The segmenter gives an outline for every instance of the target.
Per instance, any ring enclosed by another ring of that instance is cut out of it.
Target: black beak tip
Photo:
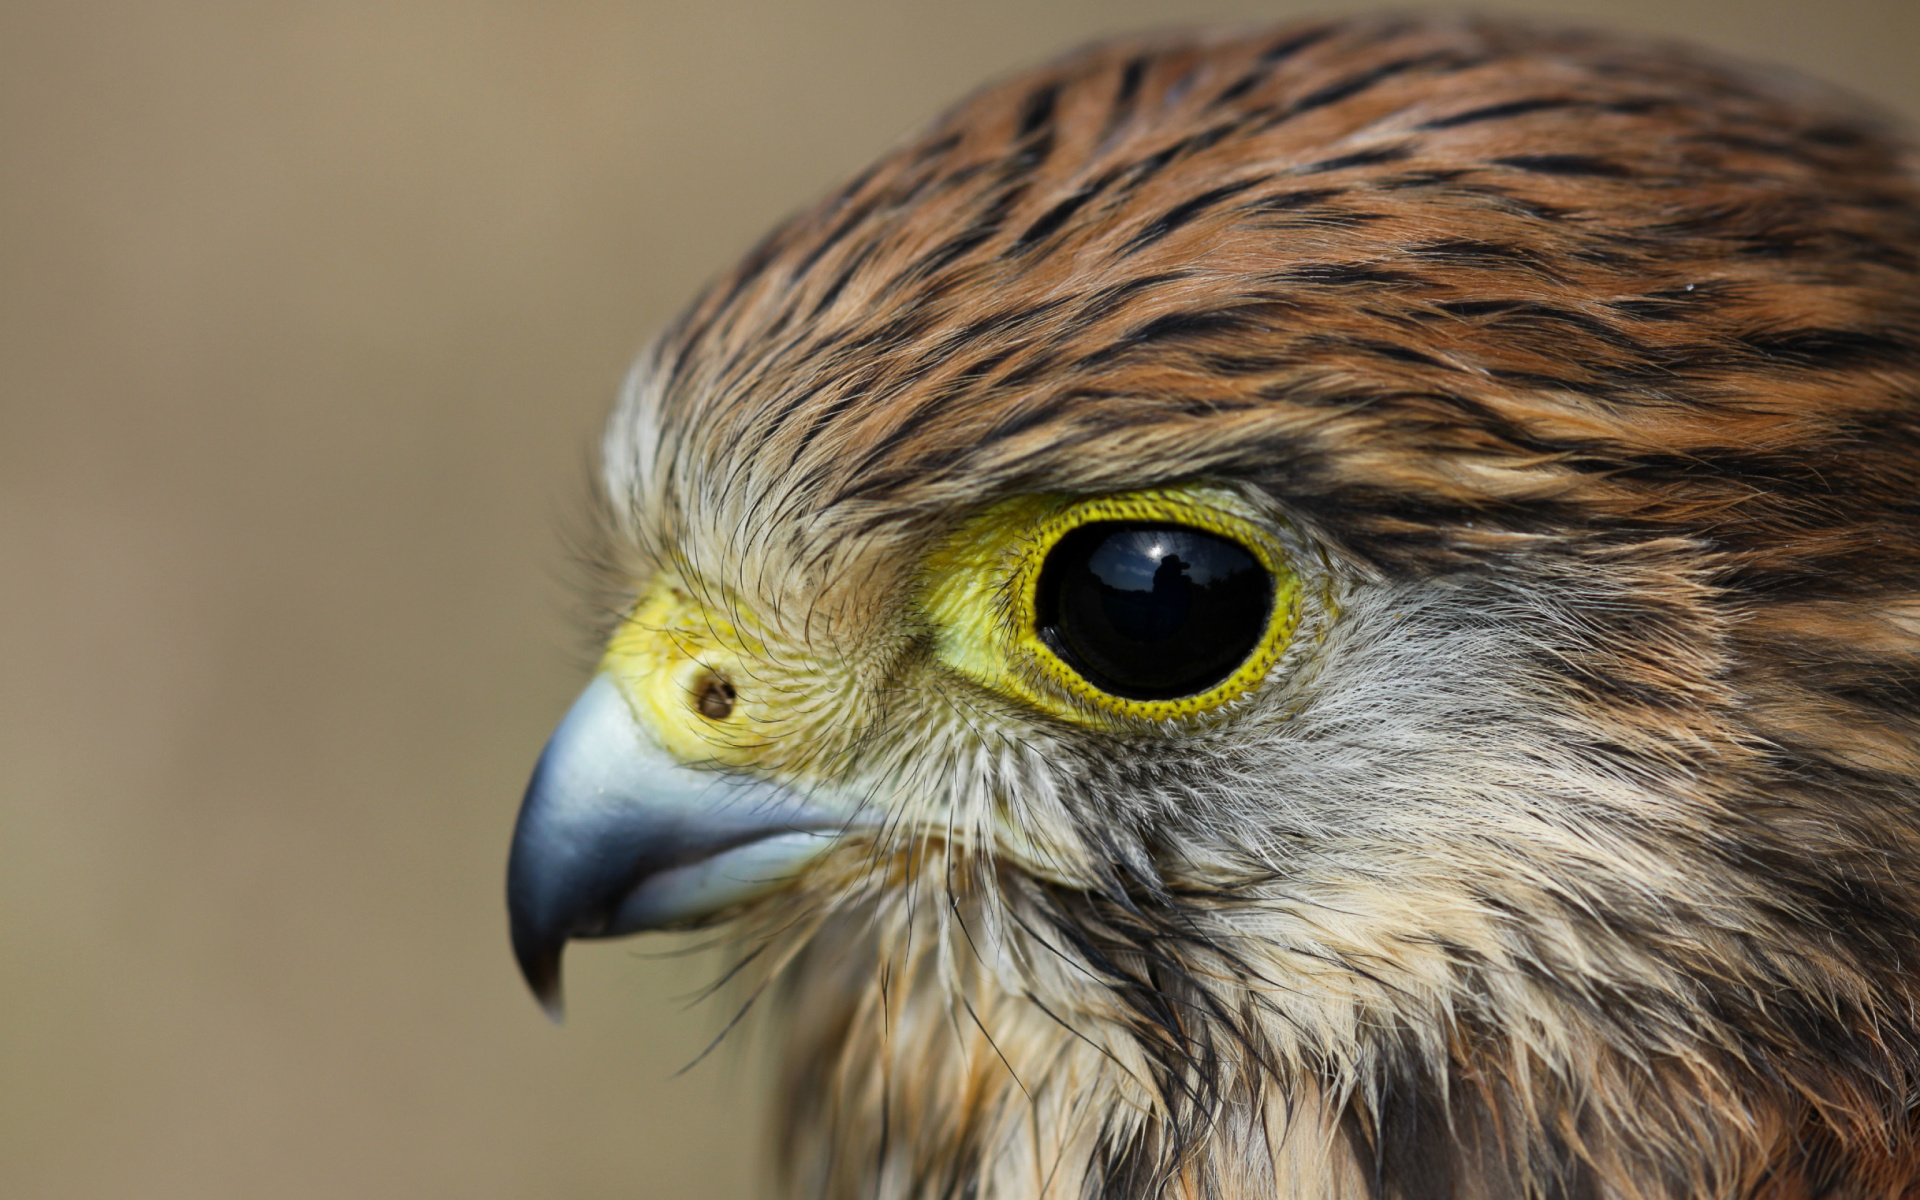
[[[565,1010],[561,964],[565,941],[516,937],[514,941],[515,957],[525,981],[549,1019],[556,1025],[564,1024]]]

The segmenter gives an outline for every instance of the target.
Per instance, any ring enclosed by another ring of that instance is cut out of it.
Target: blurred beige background
[[[683,1000],[712,967],[645,940],[575,949],[570,1025],[550,1028],[520,986],[507,951],[501,891],[505,839],[528,767],[584,674],[562,541],[598,421],[629,355],[694,289],[767,227],[978,81],[1104,32],[1187,19],[1279,16],[1306,10],[1292,3],[795,0],[287,0],[247,3],[0,0],[0,1197],[732,1198],[755,1194],[761,1113],[750,1060],[726,1051],[676,1079],[724,1014]],[[1920,4],[1912,0],[1591,0],[1526,7],[1683,35],[1794,64],[1920,114]]]

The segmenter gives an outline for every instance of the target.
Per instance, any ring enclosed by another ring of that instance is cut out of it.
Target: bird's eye
[[[982,509],[929,549],[920,569],[925,583],[916,604],[930,632],[934,655],[948,669],[1047,714],[1082,724],[1142,730],[1146,721],[1174,731],[1260,687],[1283,660],[1310,600],[1297,564],[1297,535],[1282,517],[1259,511],[1231,489],[1198,482],[1132,491],[1082,496],[1014,495]]]
[[[1177,524],[1113,521],[1084,524],[1063,535],[1046,556],[1034,594],[1037,634],[1061,660],[1098,689],[1129,700],[1165,700],[1201,693],[1230,677],[1263,642],[1274,602],[1275,582],[1258,557],[1240,543],[1204,530]]]

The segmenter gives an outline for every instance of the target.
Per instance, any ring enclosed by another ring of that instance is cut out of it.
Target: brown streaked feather
[[[790,988],[787,1166],[797,1196],[1036,1197],[1893,1200],[1920,1182],[1920,317],[1920,196],[1911,149],[1884,118],[1825,88],[1679,46],[1502,20],[1376,18],[1108,42],[983,91],[767,240],[695,303],[645,360],[608,443],[615,520],[641,556],[771,612],[800,652],[828,646],[894,709],[833,748],[869,780],[988,769],[1006,804],[1057,793],[1078,887],[950,846],[932,881],[910,845],[871,846],[807,880],[808,912],[768,914],[761,935]],[[1217,743],[1181,752],[1029,724],[929,669],[898,612],[926,546],[979,505],[1020,492],[1103,493],[1197,479],[1243,487],[1323,547],[1348,590],[1311,667]],[[992,748],[941,758],[942,730]]]
[[[1671,47],[1486,23],[1372,22],[1277,33],[1270,62],[1259,39],[1111,45],[976,97],[826,204],[777,233],[688,317],[661,352],[671,364],[662,422],[701,433],[710,455],[731,455],[737,432],[819,500],[880,499],[903,505],[944,481],[995,488],[1036,450],[1155,427],[1162,440],[1196,425],[1287,450],[1279,466],[1362,523],[1370,490],[1392,491],[1422,535],[1448,510],[1526,527],[1567,518],[1753,533],[1738,568],[1817,573],[1820,558],[1893,532],[1838,511],[1827,534],[1796,527],[1812,505],[1880,503],[1912,474],[1904,387],[1913,363],[1915,217],[1901,155],[1853,105]],[[1787,563],[1767,529],[1796,526]]]

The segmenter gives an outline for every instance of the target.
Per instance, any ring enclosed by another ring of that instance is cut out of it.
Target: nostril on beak
[[[693,688],[693,703],[702,716],[715,721],[724,721],[732,715],[736,701],[736,691],[730,682],[715,672],[709,670],[702,673]]]
[[[562,953],[570,940],[619,936],[710,917],[783,884],[833,844],[854,818],[849,812],[816,807],[811,799],[776,783],[682,764],[652,742],[614,678],[602,673],[588,686],[556,730],[539,759],[515,824],[508,862],[507,898],[513,951],[530,986],[552,1014],[559,1011]],[[696,680],[688,701],[698,704],[702,693]]]

